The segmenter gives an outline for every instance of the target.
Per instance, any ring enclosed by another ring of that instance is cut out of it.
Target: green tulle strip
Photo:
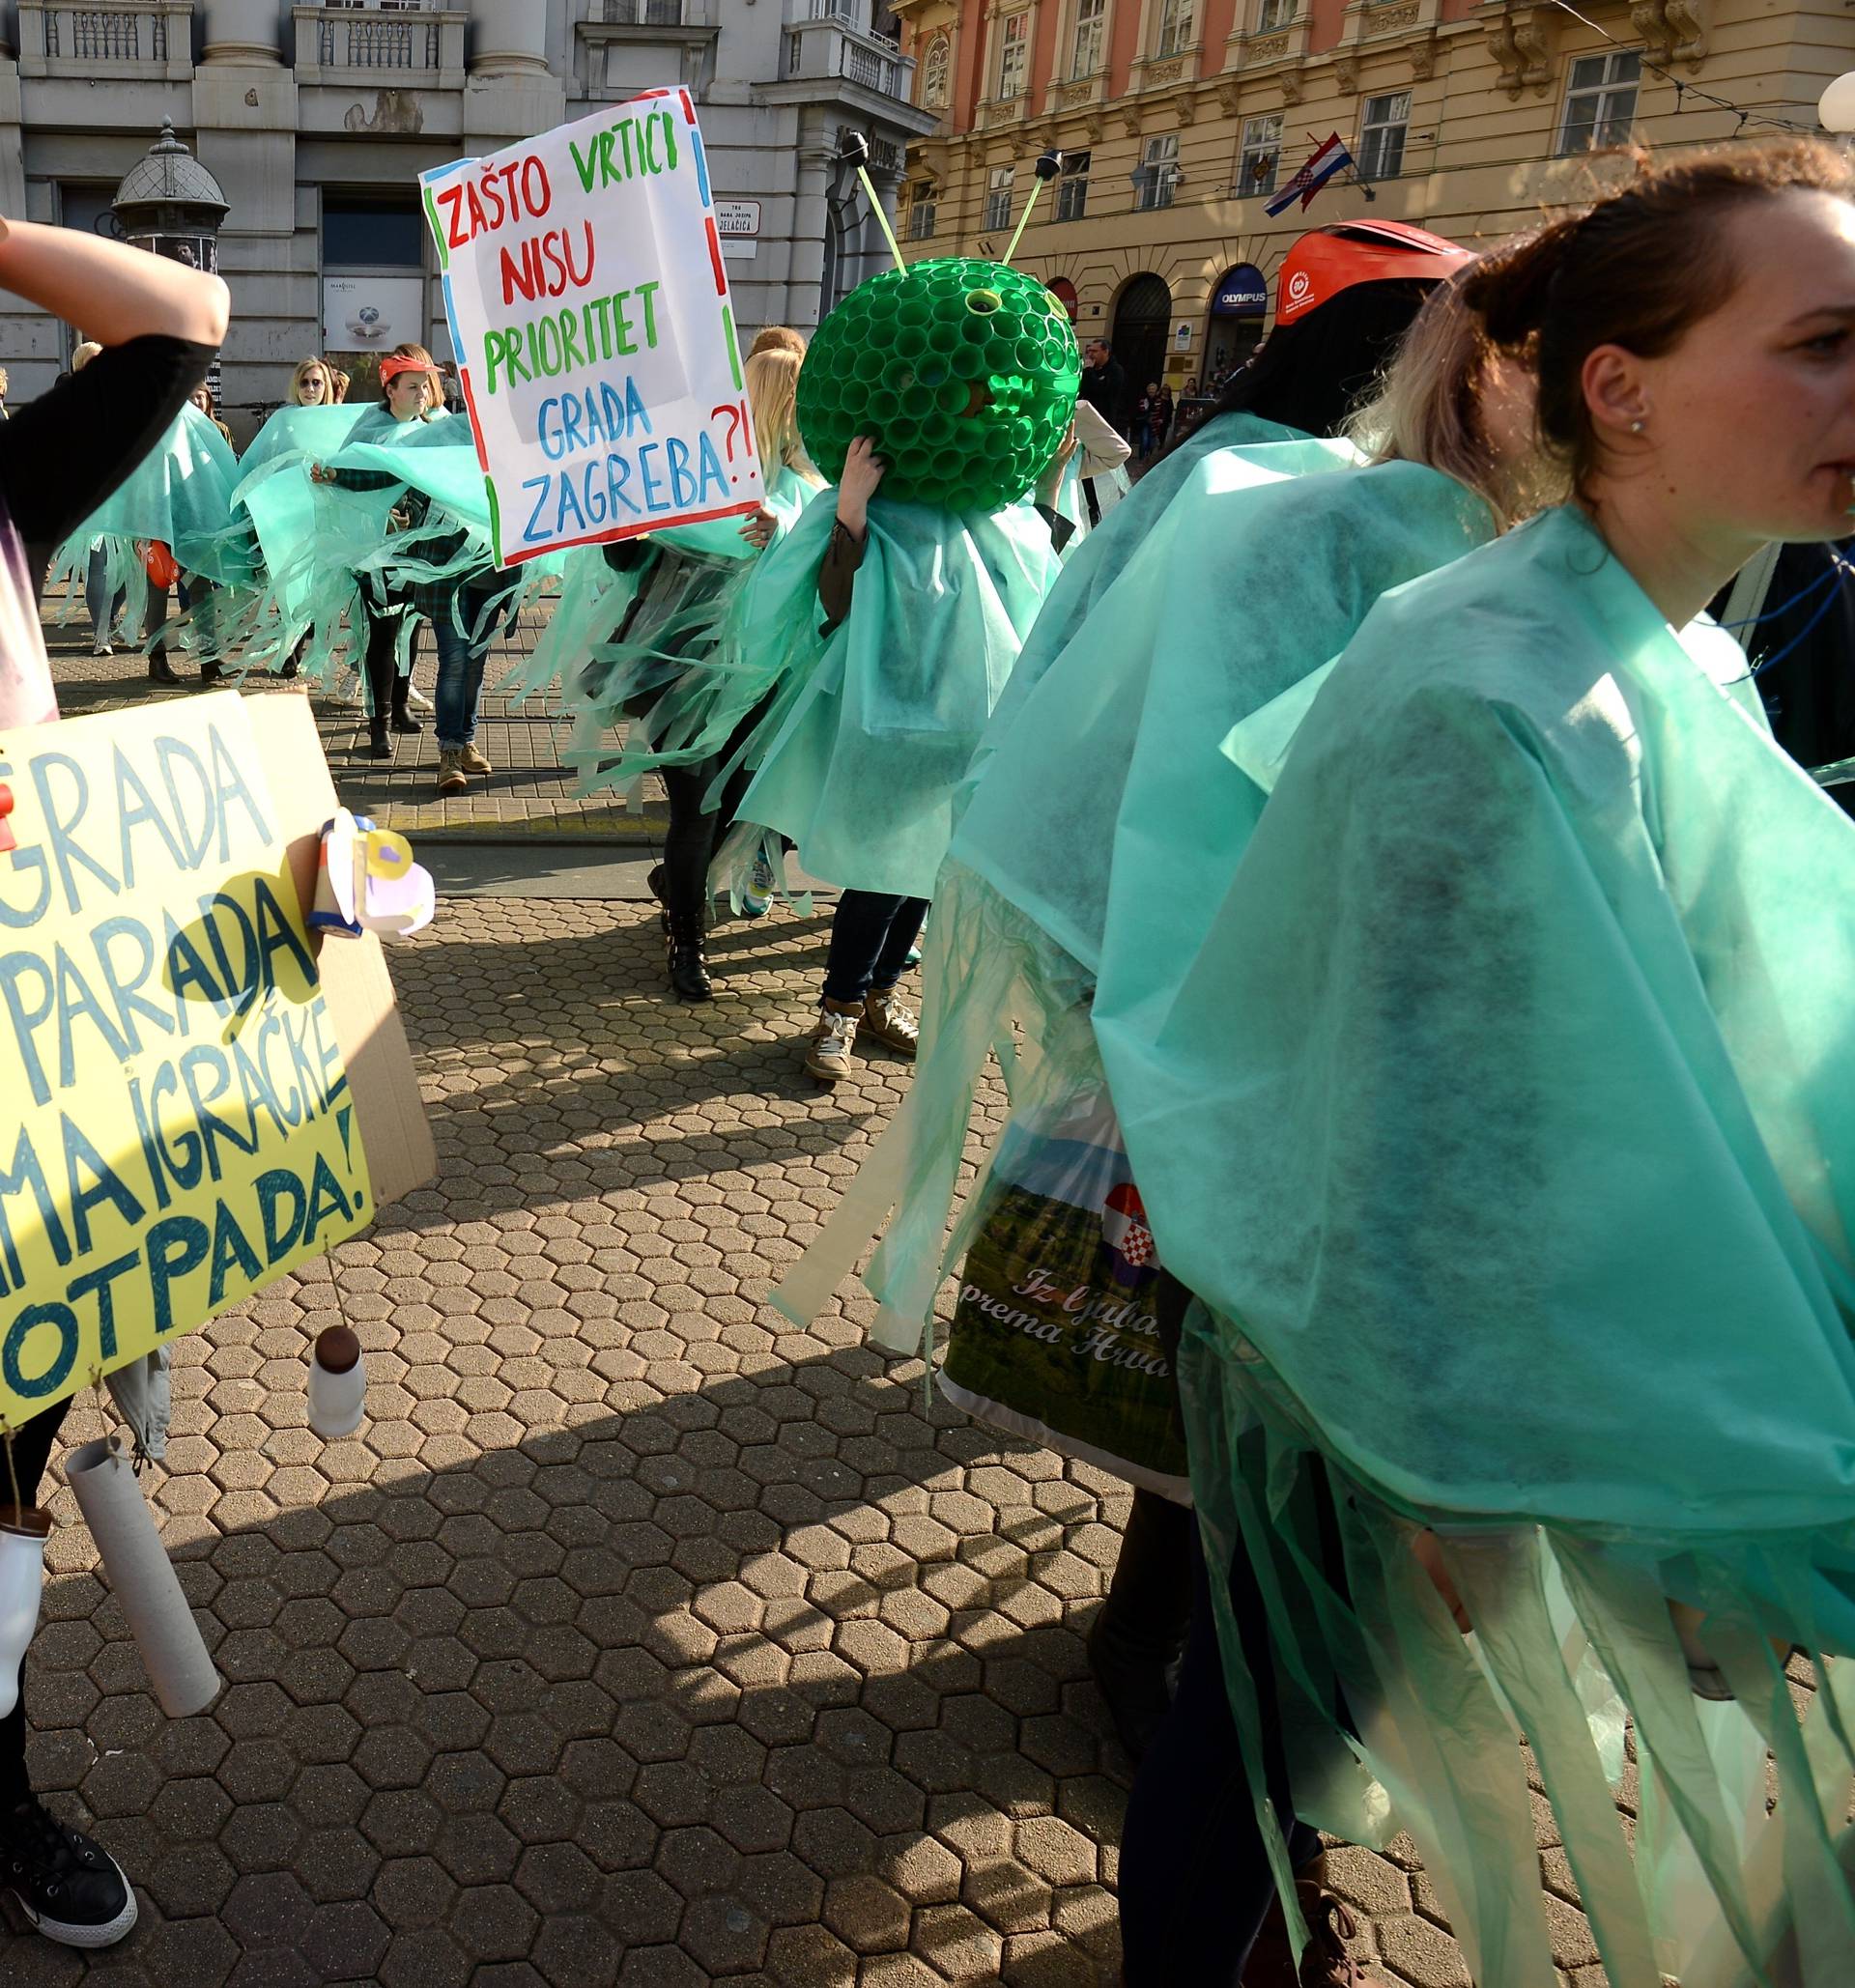
[[[1014,1111],[1099,1071],[1088,1020],[1089,977],[983,878],[951,860],[941,869],[923,956],[923,1035],[911,1088],[819,1234],[772,1292],[770,1301],[795,1323],[806,1324],[830,1301],[878,1234],[883,1238],[862,1280],[881,1307],[870,1339],[883,1350],[930,1358],[934,1302],[941,1279],[961,1260],[985,1208],[991,1158],[1003,1123],[990,1129],[976,1178],[962,1199],[959,1180],[978,1118],[976,1103],[989,1057],[998,1062]]]
[[[1352,1841],[1380,1845],[1399,1827],[1413,1835],[1477,1981],[1489,1988],[1553,1988],[1556,1978],[1541,1891],[1523,1734],[1547,1795],[1612,1988],[1658,1988],[1669,1974],[1690,1988],[1827,1988],[1847,1980],[1855,1919],[1845,1864],[1855,1772],[1850,1679],[1835,1661],[1816,1661],[1813,1692],[1795,1690],[1772,1643],[1846,1651],[1855,1523],[1835,1533],[1694,1541],[1603,1540],[1394,1507],[1345,1471],[1240,1329],[1194,1306],[1181,1363],[1197,1506],[1209,1559],[1224,1569],[1241,1541],[1270,1612],[1277,1713],[1300,1819]],[[1264,1758],[1261,1702],[1219,1581],[1226,1680],[1287,1909],[1293,1911],[1283,1829],[1253,1764]],[[1729,1705],[1698,1700],[1667,1601],[1674,1595],[1703,1609],[1698,1634],[1735,1693]],[[1644,1789],[1633,1851],[1612,1790],[1618,1708],[1628,1706]],[[1474,1632],[1465,1637],[1411,1548],[1416,1531],[1431,1526]],[[1770,1753],[1779,1802],[1766,1818],[1763,1767]]]

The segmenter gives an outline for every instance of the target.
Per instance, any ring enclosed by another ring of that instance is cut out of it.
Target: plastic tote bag
[[[948,1399],[975,1418],[1182,1502],[1190,1502],[1189,1481],[1171,1357],[1187,1297],[1162,1271],[1099,1065],[1066,1083],[1052,1102],[1017,1114],[1002,1138],[967,1254],[939,1384]]]

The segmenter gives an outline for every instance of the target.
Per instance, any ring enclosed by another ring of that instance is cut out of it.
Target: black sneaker
[[[95,1949],[112,1945],[127,1936],[137,1920],[135,1892],[119,1865],[101,1847],[77,1831],[61,1826],[36,1800],[28,1800],[0,1820],[0,1889],[10,1889],[38,1931],[51,1940],[76,1948]]]

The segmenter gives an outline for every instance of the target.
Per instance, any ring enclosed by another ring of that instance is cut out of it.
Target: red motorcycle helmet
[[[1445,280],[1475,258],[1470,252],[1428,231],[1396,221],[1340,221],[1299,237],[1284,260],[1278,277],[1276,325],[1287,326],[1354,285],[1402,279],[1434,282]]]

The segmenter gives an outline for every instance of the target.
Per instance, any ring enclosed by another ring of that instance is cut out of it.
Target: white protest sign
[[[702,141],[687,90],[655,90],[478,160],[465,160],[421,176],[426,211],[439,249],[446,308],[489,497],[497,554],[501,562],[756,509],[762,495]]]

